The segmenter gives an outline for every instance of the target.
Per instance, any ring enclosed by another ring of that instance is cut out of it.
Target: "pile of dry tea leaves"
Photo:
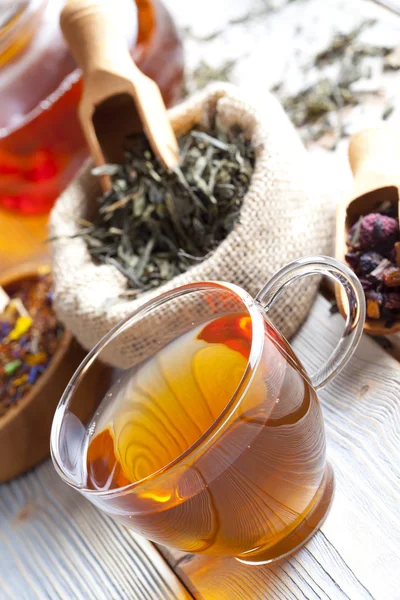
[[[109,174],[112,179],[112,189],[99,198],[98,213],[92,222],[86,222],[79,235],[84,236],[92,257],[101,263],[112,264],[126,276],[135,294],[159,286],[206,258],[230,232],[239,216],[242,203],[253,173],[255,158],[254,149],[238,127],[225,132],[217,128],[211,134],[195,129],[179,139],[180,155],[180,166],[169,173],[162,167],[152,153],[144,136],[128,138],[124,164],[120,165],[110,164],[93,169],[93,175]]]
[[[347,242],[348,248],[346,260],[358,276],[365,293],[367,304],[367,318],[372,319],[385,319],[385,327],[391,327],[400,314],[400,237],[397,205],[388,201],[383,203],[375,209],[375,212],[360,217],[350,230]]]

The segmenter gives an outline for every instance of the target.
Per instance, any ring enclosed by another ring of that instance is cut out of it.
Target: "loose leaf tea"
[[[316,143],[328,149],[334,149],[342,137],[349,135],[355,131],[354,127],[361,115],[356,106],[363,105],[363,115],[370,110],[375,114],[379,110],[383,120],[387,119],[394,107],[389,94],[384,94],[385,82],[381,75],[383,69],[395,68],[399,58],[393,55],[389,58],[393,48],[390,40],[379,40],[371,34],[375,27],[375,20],[367,19],[362,21],[353,29],[345,33],[338,31],[332,38],[326,37],[326,45],[307,66],[307,78],[298,79],[307,85],[296,85],[296,77],[283,79],[275,88],[279,98],[294,124],[300,129],[300,135],[308,147]]]
[[[124,164],[99,166],[92,171],[96,175],[106,174],[112,176],[112,189],[100,198],[98,213],[92,223],[87,223],[80,233],[86,241],[90,253],[98,262],[114,265],[128,279],[130,286],[138,293],[159,286],[205,259],[232,230],[239,216],[243,198],[248,188],[253,171],[255,158],[254,150],[241,129],[237,127],[228,131],[217,128],[211,134],[195,129],[179,139],[180,155],[180,165],[171,172],[166,171],[154,156],[144,136],[128,137]]]
[[[360,217],[352,227],[349,232],[347,243],[349,249],[345,259],[358,276],[365,293],[367,304],[367,318],[372,319],[384,319],[388,328],[400,317],[400,244],[399,225],[397,205],[386,202],[378,206],[374,212]]]
[[[18,403],[30,390],[46,369],[58,346],[63,333],[63,328],[57,321],[52,305],[51,278],[50,273],[18,282],[9,291],[9,301],[0,315],[0,417],[6,413],[9,408]]]

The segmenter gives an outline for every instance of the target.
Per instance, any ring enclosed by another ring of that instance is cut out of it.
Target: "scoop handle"
[[[368,192],[387,186],[395,186],[400,187],[400,131],[388,124],[384,124],[378,127],[364,130],[353,135],[350,140],[349,147],[349,159],[354,178],[354,197],[359,196]]]
[[[135,130],[138,115],[152,149],[163,165],[170,170],[177,165],[179,157],[178,144],[167,114],[164,102],[157,84],[139,70],[130,56],[128,45],[117,23],[123,24],[124,14],[117,10],[121,3],[111,0],[68,0],[59,18],[62,31],[74,57],[83,72],[84,87],[79,107],[79,115],[83,130],[96,165],[104,164],[106,158],[119,162],[123,137]],[[107,132],[100,141],[98,135],[99,129],[93,125],[93,114],[105,100],[113,118],[105,121],[104,128]],[[101,182],[104,190],[109,189],[110,179],[103,175]],[[134,100],[135,115],[130,104],[126,104],[127,95]],[[115,10],[109,10],[110,4]]]
[[[93,72],[103,71],[123,75],[127,72],[131,78],[135,66],[130,56],[127,42],[117,25],[119,17],[123,23],[123,16],[110,11],[108,7],[111,0],[104,1],[98,0],[68,0],[60,15],[60,23],[63,34],[76,61],[82,70],[85,80]]]

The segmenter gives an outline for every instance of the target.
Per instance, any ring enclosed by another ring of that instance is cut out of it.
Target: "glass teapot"
[[[16,0],[0,7],[0,85],[2,96],[2,109],[0,113],[0,272],[27,260],[46,260],[48,252],[44,241],[47,237],[47,214],[57,197],[73,178],[88,155],[88,151],[77,116],[77,110],[82,88],[81,74],[70,54],[60,29],[59,18],[65,0]],[[180,98],[183,73],[183,58],[182,45],[171,17],[160,0],[115,0],[126,16],[123,32],[131,49],[132,56],[141,70],[157,82],[167,105],[173,104]]]
[[[188,552],[233,556],[247,564],[264,564],[293,552],[313,534],[325,517],[333,495],[333,471],[326,459],[323,417],[316,392],[338,374],[351,357],[361,337],[365,315],[365,296],[356,275],[344,265],[328,257],[310,257],[294,261],[275,274],[254,299],[237,285],[218,282],[193,283],[167,292],[148,302],[110,331],[86,357],[65,391],[55,415],[51,435],[51,453],[56,470],[65,481],[101,509],[153,541]],[[268,319],[268,309],[289,284],[308,274],[324,274],[342,285],[348,299],[348,312],[343,337],[325,365],[310,377],[291,347]],[[103,376],[89,394],[85,382],[97,362],[104,362]],[[121,344],[125,349],[126,361],[119,369],[108,367],[115,346]],[[80,403],[93,402],[92,417],[86,421],[80,419]]]
[[[88,154],[76,113],[81,91],[81,74],[70,54],[60,29],[59,17],[66,0],[21,0],[0,10],[0,85],[2,92],[2,110],[0,114],[0,206],[27,214],[43,213],[50,209],[54,201],[74,176]],[[157,82],[168,105],[178,101],[183,73],[182,47],[172,20],[163,5],[155,0],[114,0],[125,17],[121,34],[125,36],[134,58],[140,69]]]

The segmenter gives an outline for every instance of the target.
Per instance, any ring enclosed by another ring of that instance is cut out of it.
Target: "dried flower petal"
[[[357,247],[360,241],[360,233],[361,223],[364,217],[360,217],[356,223],[352,226],[349,232],[348,239],[348,245],[352,247]]]
[[[28,331],[32,324],[32,319],[28,316],[22,316],[17,319],[14,329],[10,332],[9,337],[10,341],[18,340],[22,335]]]
[[[359,272],[364,275],[370,273],[376,269],[383,259],[382,255],[373,251],[369,251],[371,252],[366,252],[361,255],[359,259]]]
[[[383,302],[383,306],[387,309],[391,310],[392,311],[400,311],[400,293],[398,292],[389,292],[385,294],[384,295]]]
[[[4,373],[7,375],[12,375],[22,364],[22,362],[19,358],[8,363],[4,366]]]
[[[375,300],[380,304],[378,305],[382,305],[383,301],[383,295],[381,292],[374,290],[372,290],[368,292],[367,297],[373,300]]]
[[[45,352],[44,353],[43,351],[36,354],[27,355],[25,359],[25,362],[30,366],[35,366],[43,363],[47,360],[48,356]]]
[[[354,271],[358,268],[360,258],[360,254],[356,252],[348,252],[345,256],[345,258],[347,262]]]
[[[383,281],[383,274],[386,269],[392,265],[388,259],[382,259],[378,266],[373,270],[370,274],[371,277],[379,281]]]
[[[28,382],[32,385],[34,384],[37,378],[38,374],[38,368],[35,366],[31,368],[29,372]]]
[[[26,373],[20,377],[16,379],[14,379],[13,384],[15,387],[19,387],[27,382],[28,378],[28,374]]]

